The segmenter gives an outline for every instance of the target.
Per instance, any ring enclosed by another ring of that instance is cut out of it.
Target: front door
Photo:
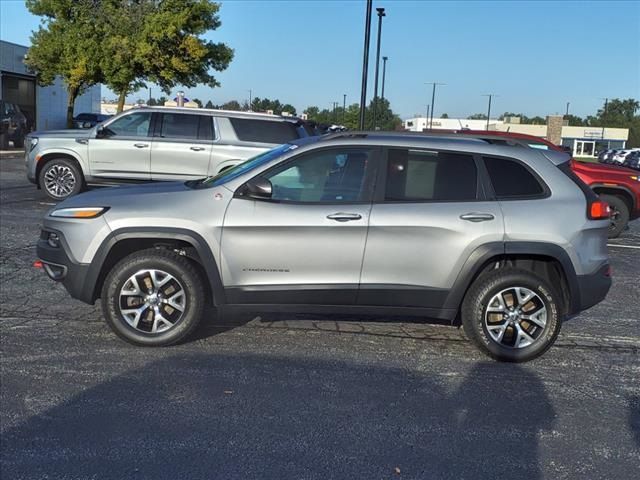
[[[230,202],[224,221],[221,245],[222,273],[228,299],[231,303],[353,304],[356,299],[371,207],[370,199],[376,163],[376,151],[368,148],[344,147],[321,150],[296,156],[285,164],[277,166],[260,175],[272,183],[272,199],[262,201],[237,196]]]
[[[151,179],[156,180],[184,180],[201,178],[208,175],[213,139],[213,117],[208,115],[171,112],[160,114],[151,153]]]
[[[362,305],[382,305],[441,309],[465,262],[478,246],[492,242],[502,242],[504,233],[503,216],[498,202],[484,200],[479,178],[477,161],[470,154],[407,148],[388,149],[386,165],[381,170],[380,187],[373,204],[363,265],[358,303]]]
[[[152,140],[150,131],[152,113],[147,111],[136,111],[119,117],[105,125],[99,137],[90,139],[88,143],[90,169],[92,176],[104,178],[145,180],[150,180],[150,164]]]

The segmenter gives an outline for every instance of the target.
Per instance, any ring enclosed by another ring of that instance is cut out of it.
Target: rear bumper
[[[89,275],[90,265],[86,264],[77,263],[72,260],[66,250],[66,243],[61,237],[61,244],[58,248],[50,246],[45,239],[41,238],[37,244],[37,256],[42,261],[45,272],[52,280],[62,283],[65,288],[71,297],[90,304],[94,304],[94,282],[90,281]]]
[[[574,302],[574,313],[578,313],[591,307],[604,300],[611,286],[612,282],[610,274],[610,266],[608,262],[600,266],[594,273],[587,275],[578,275],[577,278],[579,298],[579,302]]]

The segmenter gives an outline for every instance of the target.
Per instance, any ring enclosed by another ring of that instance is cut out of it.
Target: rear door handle
[[[191,149],[189,150],[196,151],[202,151],[206,149],[203,147],[193,146],[189,148]]]
[[[464,214],[460,216],[461,219],[473,222],[478,222],[494,220],[495,218],[493,214],[487,213],[479,213],[473,212],[471,213]]]
[[[134,147],[139,148],[145,148],[149,146],[148,144],[138,143],[134,144]]]
[[[344,222],[358,220],[362,219],[362,216],[360,214],[352,213],[345,213],[340,212],[328,215],[327,214],[327,218],[333,220],[340,222]]]

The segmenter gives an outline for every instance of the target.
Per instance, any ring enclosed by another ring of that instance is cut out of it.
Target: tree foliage
[[[102,53],[100,42],[102,36],[101,27],[94,20],[93,14],[96,4],[91,0],[27,0],[26,5],[30,12],[43,17],[40,27],[31,36],[31,47],[25,60],[26,66],[36,74],[38,82],[42,85],[51,85],[59,75],[64,80],[68,95],[67,110],[67,127],[72,126],[74,104],[77,97],[90,87],[103,81],[103,73],[100,67],[100,61]]]
[[[214,109],[214,106],[211,100],[208,100],[205,106],[205,108],[210,109]]]
[[[344,126],[350,130],[359,130],[359,119],[360,107],[358,103],[350,104],[345,110],[341,106],[334,109],[325,109],[321,110],[316,106],[307,107],[304,111],[309,119],[324,125],[330,125],[335,124]],[[393,112],[387,99],[376,98],[378,103],[377,114],[377,125],[380,130],[395,130],[399,129],[402,123],[400,118]],[[367,107],[365,113],[365,129],[370,130],[374,130],[373,119],[373,109],[374,101],[372,100]]]
[[[467,119],[476,120],[487,120],[487,115],[482,113],[475,113],[477,114],[473,114],[467,117]]]

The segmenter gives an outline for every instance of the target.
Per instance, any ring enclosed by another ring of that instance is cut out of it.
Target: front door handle
[[[362,219],[362,216],[360,214],[352,213],[345,213],[340,212],[328,215],[327,216],[328,219],[333,220],[340,222],[344,222],[358,220]]]
[[[196,151],[202,151],[206,149],[203,147],[193,146],[189,148],[191,149],[189,150]]]
[[[461,215],[460,216],[461,219],[473,222],[478,222],[494,220],[495,218],[493,214],[487,213],[479,213],[474,212]]]
[[[134,144],[134,147],[139,148],[145,148],[149,146],[148,144],[138,143]]]

